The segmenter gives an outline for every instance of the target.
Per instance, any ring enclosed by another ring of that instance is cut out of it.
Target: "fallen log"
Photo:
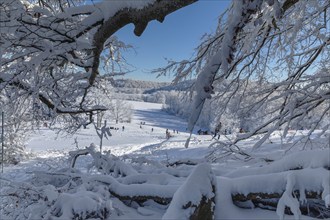
[[[277,215],[281,218],[286,214],[293,214],[296,218],[300,218],[301,215],[305,215],[321,219],[330,218],[330,174],[328,170],[319,167],[317,168],[308,168],[296,170],[292,170],[283,172],[240,177],[231,180],[231,191],[233,203],[239,207],[244,208],[253,208],[257,207],[270,210],[276,210]]]
[[[232,194],[233,203],[237,206],[241,208],[259,208],[269,210],[276,211],[278,203],[282,195],[283,194],[277,193],[250,193],[246,195],[237,193],[239,194]],[[325,219],[330,218],[330,207],[327,208],[324,201],[322,199],[322,195],[320,192],[306,191],[304,201],[300,203],[300,210],[303,215],[305,215],[316,218]],[[293,193],[293,197],[297,198],[298,201],[301,198],[299,190],[295,190]],[[289,208],[285,208],[285,214],[294,215]]]
[[[172,197],[165,197],[148,195],[144,195],[126,196],[120,195],[110,190],[111,195],[118,198],[120,200],[124,202],[126,201],[129,202],[133,202],[133,201],[137,203],[141,206],[143,206],[143,203],[149,200],[152,200],[157,203],[163,205],[168,205],[172,201]]]
[[[186,161],[178,161],[170,163],[165,166],[170,167],[174,167],[182,165],[189,165],[189,166],[193,165],[197,165],[197,162],[193,162],[193,161],[188,160]]]
[[[152,200],[160,204],[164,205],[168,205],[171,201],[175,193],[179,187],[178,185],[168,185],[146,184],[148,183],[140,184],[133,184],[127,185],[120,183],[114,178],[110,176],[104,175],[93,175],[84,179],[90,182],[95,181],[102,183],[108,186],[108,189],[111,194],[112,195],[122,201],[132,202],[132,201],[136,202],[141,205],[148,200]]]
[[[61,173],[53,173],[38,171],[34,172],[40,182],[40,178],[47,180],[49,182],[43,182],[46,184],[50,184],[63,189],[71,186],[70,180],[77,182],[82,183],[82,181],[89,182],[97,182],[106,186],[111,195],[115,197],[124,202],[135,202],[143,206],[143,203],[149,200],[152,200],[162,205],[168,205],[171,201],[175,192],[176,192],[180,185],[163,185],[144,183],[143,184],[135,183],[125,184],[118,182],[118,180],[108,175],[93,175],[87,176],[81,173],[73,173],[69,172]]]

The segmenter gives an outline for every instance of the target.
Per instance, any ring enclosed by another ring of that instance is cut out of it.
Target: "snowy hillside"
[[[112,83],[113,87],[117,88],[138,89],[144,89],[159,88],[165,86],[167,86],[171,83],[159,82],[155,82],[138,80],[126,79],[115,79],[117,80],[113,80]]]
[[[330,219],[330,34],[330,0],[233,0],[229,1],[167,0],[86,0],[0,0],[0,119],[1,141],[0,220],[103,220],[122,219],[165,220],[318,219]],[[173,84],[130,80],[113,80],[129,73],[140,79],[146,79],[145,70],[179,83]],[[195,46],[198,32],[199,43]]]
[[[274,133],[260,150],[251,151],[252,146],[259,138],[249,139],[239,144],[238,148],[248,154],[253,155],[253,159],[247,159],[233,148],[215,148],[232,139],[232,135],[220,135],[220,143],[209,135],[193,135],[189,148],[185,148],[184,144],[189,135],[186,131],[186,122],[161,110],[161,104],[137,102],[131,102],[134,108],[132,123],[109,124],[120,129],[111,131],[112,136],[103,141],[103,150],[110,150],[112,155],[107,154],[97,159],[99,139],[92,127],[80,130],[72,136],[57,135],[54,131],[44,128],[31,134],[26,146],[31,153],[30,158],[15,166],[5,166],[1,179],[1,195],[10,195],[1,198],[1,219],[49,219],[58,217],[62,219],[73,219],[74,214],[88,220],[93,216],[98,219],[186,219],[195,209],[189,202],[198,205],[201,200],[206,199],[207,204],[215,203],[214,214],[216,219],[280,219],[285,215],[284,219],[314,219],[306,216],[307,212],[304,207],[312,201],[310,196],[300,196],[302,211],[298,208],[299,202],[291,196],[291,191],[300,190],[300,193],[317,191],[323,204],[310,205],[309,216],[320,217],[321,209],[323,214],[330,216],[329,205],[329,169],[330,165],[329,132],[320,136],[316,133],[307,145],[297,143],[293,146],[294,140],[305,132],[299,132],[293,137],[293,131],[285,139],[281,138],[281,132]],[[267,196],[284,192],[277,207],[269,203],[266,208]],[[89,151],[90,155],[77,157],[74,169],[70,169],[69,151],[84,154]],[[243,202],[250,194],[266,196],[256,200],[252,199]],[[19,206],[15,208],[13,204],[23,191],[26,195],[18,201]],[[225,157],[217,157],[217,163],[203,163],[211,162],[219,152]],[[285,206],[290,207],[294,215],[286,215]],[[132,203],[122,203],[126,199],[137,200]],[[166,128],[170,133],[170,138],[166,139]],[[88,207],[79,201],[88,201]],[[142,195],[149,199],[141,201]],[[233,202],[231,196],[240,200]],[[87,148],[92,143],[97,146]],[[303,147],[306,151],[298,152]],[[110,173],[105,170],[110,168]],[[191,208],[181,209],[186,206]]]
[[[164,86],[158,88],[156,87],[150,89],[145,91],[144,93],[147,94],[151,94],[160,91],[190,91],[192,88],[195,82],[195,80],[188,80],[180,82],[179,82],[175,84],[168,85],[164,85]]]
[[[149,81],[145,81],[128,79],[115,79],[117,80],[112,80],[112,82],[111,83],[114,88],[116,93],[131,94],[129,95],[144,94],[146,90],[147,91],[148,91],[152,89],[162,88],[162,87],[170,85],[170,83],[153,82]]]

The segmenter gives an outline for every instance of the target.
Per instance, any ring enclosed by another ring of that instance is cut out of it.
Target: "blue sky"
[[[153,69],[167,65],[165,58],[177,60],[187,59],[191,57],[195,47],[197,47],[203,34],[213,32],[216,28],[218,16],[227,8],[230,3],[230,0],[202,0],[175,12],[167,16],[162,24],[156,21],[150,22],[147,28],[140,37],[136,37],[133,32],[134,26],[130,24],[116,33],[120,40],[132,45],[136,49],[124,53],[127,62],[134,66],[134,71],[122,78],[128,78],[152,81],[172,81],[172,76],[161,77],[156,80],[156,75],[148,73]]]

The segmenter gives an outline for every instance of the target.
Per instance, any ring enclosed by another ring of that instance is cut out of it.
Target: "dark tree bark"
[[[246,195],[240,194],[233,194],[232,197],[233,203],[237,206],[241,208],[251,208],[256,207],[269,210],[275,211],[279,200],[281,197],[282,193],[250,193]],[[316,218],[325,219],[330,218],[330,208],[326,207],[320,192],[306,191],[306,202],[300,204],[300,209],[302,214]],[[294,191],[293,195],[298,199],[301,197],[299,191]],[[286,208],[285,211],[286,214],[293,215],[289,208]]]

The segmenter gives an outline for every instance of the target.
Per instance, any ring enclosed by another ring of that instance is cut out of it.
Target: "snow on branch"
[[[69,154],[70,154],[71,168],[75,168],[74,167],[76,161],[79,156],[84,155],[90,154],[93,158],[94,159],[92,165],[91,163],[91,167],[96,167],[100,172],[104,174],[108,174],[112,173],[113,176],[123,176],[136,175],[137,171],[136,170],[113,155],[111,155],[109,151],[107,154],[103,154],[100,152],[96,152],[94,143],[90,145],[90,146],[85,149],[78,150],[74,151],[70,151]]]
[[[98,73],[99,57],[103,49],[103,45],[108,38],[121,28],[130,23],[134,23],[135,27],[134,31],[135,35],[140,36],[144,31],[150,21],[155,20],[162,22],[165,18],[165,16],[177,10],[193,3],[198,0],[185,0],[175,1],[160,0],[156,1],[139,1],[138,7],[137,9],[128,7],[118,8],[119,10],[114,13],[110,13],[104,21],[102,25],[98,29],[94,36],[93,41],[94,50],[93,48],[94,57],[93,66],[91,72],[92,73],[89,79],[89,83],[92,85]],[[110,2],[106,2],[111,8],[111,0]],[[141,6],[141,2],[144,7],[140,8]],[[137,2],[133,2],[134,4]]]
[[[168,14],[193,3],[198,0],[181,0],[175,1],[159,0],[137,1],[105,1],[83,6],[74,0],[77,4],[70,4],[69,1],[50,2],[46,1],[32,1],[6,0],[1,2],[0,7],[1,42],[0,47],[1,52],[0,67],[0,91],[15,91],[16,96],[27,95],[33,102],[49,111],[52,117],[59,115],[68,115],[80,125],[83,120],[87,124],[93,122],[93,115],[98,112],[107,110],[103,105],[93,106],[88,95],[97,81],[100,65],[112,68],[111,74],[121,74],[128,71],[119,51],[130,47],[112,35],[128,24],[133,23],[135,27],[134,33],[139,36],[143,33],[149,22],[155,20],[162,22]]]
[[[191,134],[195,126],[203,108],[206,99],[210,99],[212,94],[214,94],[214,90],[213,83],[215,79],[217,73],[221,70],[223,73],[221,78],[225,78],[228,74],[228,66],[234,60],[235,44],[236,40],[239,34],[252,15],[257,12],[261,5],[262,1],[257,0],[253,2],[245,1],[234,1],[231,9],[229,13],[227,23],[226,30],[222,39],[220,49],[210,58],[201,71],[198,75],[195,87],[197,93],[193,105],[193,111],[189,119],[188,126],[188,130]],[[190,138],[188,139],[185,146],[188,147]]]
[[[322,0],[318,2],[300,0],[268,1],[253,0],[251,1],[234,1],[230,7],[219,19],[216,32],[205,36],[202,43],[197,47],[195,56],[190,60],[184,60],[180,62],[170,61],[167,67],[154,70],[160,74],[175,72],[175,81],[185,80],[188,75],[197,75],[194,91],[192,93],[194,100],[192,107],[195,111],[185,113],[190,116],[188,129],[191,133],[196,124],[201,125],[206,114],[211,114],[207,110],[203,111],[203,107],[216,103],[212,105],[210,126],[228,118],[228,112],[241,120],[235,129],[246,131],[244,135],[238,135],[234,143],[255,135],[261,134],[265,136],[255,145],[255,149],[261,146],[276,129],[298,129],[305,128],[313,130],[318,129],[326,130],[329,126],[329,116],[325,113],[330,110],[327,104],[329,97],[329,77],[324,78],[321,72],[329,74],[329,40],[327,25],[329,23],[328,12],[330,5],[328,1]],[[190,139],[186,143],[187,148]]]

